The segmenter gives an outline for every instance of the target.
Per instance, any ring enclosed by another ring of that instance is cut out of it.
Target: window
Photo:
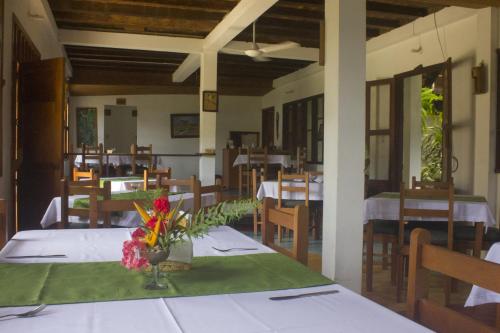
[[[283,149],[295,154],[298,147],[306,147],[307,155],[307,162],[311,164],[323,164],[323,151],[324,147],[323,140],[324,116],[324,100],[323,95],[318,95],[312,97],[284,104],[283,109]]]

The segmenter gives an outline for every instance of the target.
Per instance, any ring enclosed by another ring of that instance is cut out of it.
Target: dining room
[[[422,0],[189,0],[0,0],[2,85],[0,97],[0,331],[81,332],[125,331],[222,332],[492,332],[500,330],[500,121],[500,1]]]

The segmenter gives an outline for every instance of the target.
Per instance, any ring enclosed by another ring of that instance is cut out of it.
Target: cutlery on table
[[[239,251],[255,250],[259,250],[256,248],[231,248],[223,249],[217,248],[212,246],[212,248],[218,251],[222,252]]]
[[[40,305],[34,309],[26,312],[16,314],[12,314],[4,315],[0,316],[0,318],[13,317],[22,317],[20,318],[32,317],[34,316],[46,308],[47,305],[46,304],[42,304]]]
[[[10,259],[19,259],[38,258],[67,258],[67,256],[63,254],[54,254],[52,255],[23,255],[15,256],[17,255],[11,256],[6,256],[3,258]]]
[[[307,297],[319,296],[323,295],[334,294],[340,292],[337,290],[329,290],[331,291],[327,291],[315,292],[298,294],[294,295],[282,296],[271,297],[268,299],[275,301],[286,300],[302,298]]]

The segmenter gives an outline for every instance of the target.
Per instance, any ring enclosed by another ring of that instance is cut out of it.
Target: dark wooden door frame
[[[368,149],[370,146],[370,137],[376,135],[389,135],[389,165],[388,180],[383,180],[369,179],[369,174],[365,176],[365,197],[376,193],[372,193],[372,188],[379,189],[378,192],[389,191],[395,191],[399,188],[397,157],[397,142],[395,106],[395,78],[391,78],[387,79],[383,79],[366,82],[366,115],[365,138],[365,144]],[[370,105],[371,87],[389,84],[390,88],[390,106],[389,129],[375,130],[370,130]]]
[[[12,237],[18,229],[18,194],[16,190],[17,179],[16,174],[19,164],[19,157],[17,149],[17,138],[19,95],[19,64],[28,61],[41,60],[41,55],[40,53],[15,14],[12,14],[12,41],[11,48],[12,52],[11,73],[11,145],[10,149],[11,161],[11,169],[10,176],[11,182],[10,189],[12,201],[11,208],[12,216],[9,220],[8,237]]]
[[[395,75],[396,93],[396,122],[398,131],[397,136],[397,157],[399,165],[397,178],[401,180],[402,174],[403,146],[402,137],[403,139],[403,99],[404,79],[412,76],[419,75],[431,72],[442,71],[446,75],[444,79],[445,88],[443,98],[443,154],[442,167],[443,181],[447,181],[451,179],[452,169],[452,134],[451,130],[452,122],[452,59],[448,58],[445,62],[432,65],[425,67],[421,65],[412,70]]]
[[[265,133],[265,129],[266,129],[270,128],[272,133],[272,144],[274,147],[274,141],[276,136],[275,129],[274,120],[275,122],[275,111],[274,106],[273,106],[266,108],[262,109],[261,120],[261,134],[262,136],[261,141],[263,146],[267,145],[266,139],[267,140],[268,133]],[[266,113],[272,114],[272,119],[271,124],[267,124],[265,114],[268,114]]]

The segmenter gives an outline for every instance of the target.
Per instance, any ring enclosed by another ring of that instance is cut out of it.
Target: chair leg
[[[369,221],[365,228],[366,228],[366,270],[365,268],[366,274],[366,290],[369,292],[373,291],[373,245],[374,241],[373,236],[373,221]]]
[[[254,235],[257,235],[258,231],[258,210],[256,209],[254,210],[253,219],[253,229]]]
[[[397,269],[397,253],[395,247],[395,242],[391,242],[391,283],[393,286],[396,285]]]
[[[383,270],[387,270],[388,264],[388,241],[385,239],[383,239],[382,243],[383,247],[382,258],[382,268]]]
[[[397,257],[396,284],[396,300],[399,304],[402,301],[401,298],[403,284],[404,266],[404,260],[403,256],[399,255]]]

